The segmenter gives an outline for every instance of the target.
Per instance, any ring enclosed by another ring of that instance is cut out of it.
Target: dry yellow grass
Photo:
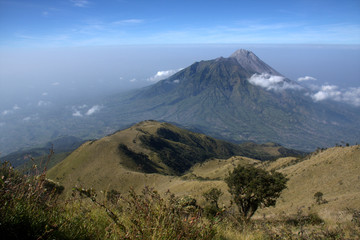
[[[254,217],[262,218],[264,214],[269,217],[284,214],[294,214],[300,209],[304,212],[315,212],[328,222],[346,221],[350,219],[346,209],[360,209],[360,145],[348,147],[337,147],[328,149],[313,155],[311,158],[299,161],[295,158],[283,158],[270,162],[262,162],[248,158],[238,156],[227,159],[214,159],[195,165],[185,174],[179,177],[159,174],[147,174],[125,168],[122,163],[129,160],[118,152],[118,142],[126,143],[128,147],[137,152],[150,153],[138,143],[139,133],[133,130],[139,126],[135,125],[129,129],[124,130],[125,134],[114,134],[93,142],[85,143],[64,160],[48,172],[48,177],[63,184],[67,190],[66,194],[70,194],[72,187],[76,185],[88,188],[92,187],[97,190],[108,191],[112,189],[125,193],[132,187],[138,192],[146,186],[153,187],[162,194],[169,190],[176,195],[190,195],[196,198],[200,204],[204,204],[203,193],[214,186],[220,189],[225,193],[219,200],[220,206],[224,205],[228,206],[230,201],[230,195],[227,191],[227,187],[223,180],[230,170],[239,164],[253,164],[268,170],[276,170],[282,172],[289,178],[288,187],[282,194],[275,207],[261,210]],[[328,201],[326,204],[316,205],[314,197],[315,192],[322,192],[324,199]],[[151,132],[156,130],[152,124],[159,124],[151,121],[142,126],[143,131]],[[158,162],[164,168],[168,168],[165,164]]]
[[[303,161],[286,167],[287,161],[283,159],[279,161],[285,163],[279,171],[287,175],[289,179],[288,187],[282,194],[275,208],[267,209],[259,212],[259,215],[263,214],[278,214],[284,212],[288,214],[293,214],[300,209],[305,212],[317,212],[321,217],[330,222],[342,221],[349,220],[349,216],[346,212],[346,208],[356,209],[360,209],[360,145],[348,147],[337,147],[331,148],[314,155],[309,159]],[[314,194],[317,192],[323,192],[323,197],[329,203],[319,205],[315,203]],[[274,163],[268,166],[269,169],[279,166]]]
[[[215,159],[209,160],[203,163],[199,163],[195,165],[190,169],[189,174],[192,174],[199,177],[213,179],[222,179],[227,175],[229,171],[232,171],[234,167],[240,164],[255,164],[260,163],[260,161],[245,157],[239,156],[235,156],[228,159]]]

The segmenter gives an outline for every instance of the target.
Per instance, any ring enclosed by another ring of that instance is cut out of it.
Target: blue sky
[[[285,44],[360,44],[360,0],[328,0],[278,1],[200,0],[103,0],[0,0],[0,47],[55,47],[90,46],[132,44],[184,44],[219,43]]]
[[[309,76],[317,81],[307,81],[312,84],[337,86],[344,93],[356,90],[355,101],[360,103],[360,0],[353,0],[269,1],[211,0],[92,0],[0,0],[0,112],[33,101],[35,105],[39,103],[60,101],[71,97],[76,98],[110,93],[152,84],[152,79],[158,80],[165,75],[186,67],[197,61],[229,56],[237,49],[244,48],[252,51],[268,64],[292,80]]]

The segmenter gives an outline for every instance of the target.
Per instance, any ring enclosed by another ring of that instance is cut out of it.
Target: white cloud
[[[95,105],[89,109],[85,114],[89,116],[99,111],[101,110],[99,109],[103,108],[99,105]]]
[[[113,22],[113,24],[117,24],[121,25],[126,24],[138,24],[144,22],[144,20],[142,19],[124,19],[126,20],[121,20]]]
[[[81,109],[82,110],[88,107],[88,105],[84,104],[83,105],[75,106],[70,107],[72,108],[72,116],[77,117],[82,117],[83,115],[83,113],[81,113]],[[91,108],[84,114],[89,115],[90,115],[94,113],[93,111],[96,111],[96,107],[95,109],[94,107],[98,106],[96,105]]]
[[[85,0],[71,0],[71,2],[72,2],[74,6],[81,7],[86,7],[89,3],[89,1]]]
[[[10,114],[17,110],[22,109],[16,104],[15,104],[12,109],[8,110],[6,110],[2,111],[2,115],[4,115],[4,116],[8,114]]]
[[[265,73],[261,73],[263,74],[255,74],[251,76],[248,80],[251,84],[259,86],[264,88],[267,90],[272,90],[279,91],[287,89],[301,89],[302,87],[291,82],[285,81],[285,77],[272,75]]]
[[[59,82],[55,82],[51,84],[54,86],[57,86],[61,84]]]
[[[46,92],[42,93],[42,96],[47,96],[48,94],[49,93]]]
[[[28,117],[23,118],[23,121],[30,121],[32,118],[30,116]]]
[[[10,113],[12,113],[12,111],[10,110],[4,110],[2,113],[2,115],[6,115]]]
[[[333,85],[325,85],[321,87],[321,90],[316,93],[312,95],[313,100],[316,101],[321,101],[327,99],[332,99],[338,101],[340,101],[341,97],[341,92],[339,91],[337,86]]]
[[[304,76],[306,77],[302,77],[298,78],[299,83],[300,82],[305,81],[313,81],[318,80],[316,78],[309,76]]]
[[[128,81],[132,82],[136,82],[137,81],[136,78],[134,78]]]
[[[73,116],[78,117],[82,117],[83,116],[79,110],[75,110],[72,115]]]
[[[332,85],[322,85],[319,91],[312,95],[311,94],[312,99],[316,102],[320,101],[327,100],[327,99],[350,104],[356,106],[360,106],[360,87],[356,88],[343,89],[339,89],[338,86]]]
[[[44,101],[40,100],[37,105],[40,107],[44,106],[48,106],[52,104],[51,103],[50,101]]]
[[[172,75],[181,70],[183,69],[181,68],[182,69],[172,70],[158,71],[155,75],[147,79],[148,81],[153,82],[157,82],[166,78]]]
[[[343,101],[344,101],[351,104],[355,106],[360,106],[360,87],[356,88],[351,88],[343,93]]]
[[[181,80],[177,79],[172,82],[176,83],[180,83],[180,81]]]

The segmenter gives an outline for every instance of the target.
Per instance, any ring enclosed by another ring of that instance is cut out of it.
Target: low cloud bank
[[[51,103],[50,101],[45,101],[41,100],[37,102],[39,103],[37,105],[40,107],[48,106],[52,104]]]
[[[181,68],[182,69],[172,70],[158,71],[155,75],[147,79],[148,81],[153,82],[157,82],[171,76],[172,75],[176,73],[181,70],[183,69]]]
[[[102,109],[103,106],[99,105],[95,105],[90,108],[85,104],[84,105],[76,106],[72,106],[72,116],[77,117],[83,117],[84,115],[89,116],[94,114],[98,112]]]
[[[21,109],[17,104],[15,104],[12,109],[3,110],[1,113],[3,116],[13,113],[18,110]]]
[[[326,100],[330,100],[347,103],[358,107],[360,106],[360,87],[355,88],[355,87],[347,89],[339,89],[339,87],[334,85],[324,85],[320,87],[320,90],[313,94],[311,94],[311,98],[316,102]]]
[[[102,107],[99,105],[95,105],[89,109],[88,110],[85,114],[88,116],[93,115],[95,113],[100,111]]]
[[[299,82],[308,81],[316,81],[317,79],[313,77],[309,76],[304,76],[306,77],[300,77],[297,79]]]
[[[314,84],[305,84],[311,90],[305,94],[310,97],[311,97],[314,102],[329,100],[346,103],[360,108],[360,87],[354,87],[346,89],[340,89],[339,86],[326,84],[321,86]],[[261,74],[255,74],[251,76],[248,80],[251,84],[259,86],[267,90],[280,91],[288,89],[298,90],[305,89],[300,85],[291,81],[287,81],[284,77],[272,75],[265,73]],[[298,82],[316,81],[317,79],[313,77],[308,76],[298,78]]]
[[[281,76],[272,75],[265,73],[261,73],[263,74],[255,74],[251,76],[248,80],[251,84],[259,86],[266,89],[267,90],[281,91],[286,89],[290,89],[299,90],[303,88],[299,85],[298,85],[286,80],[285,78]]]

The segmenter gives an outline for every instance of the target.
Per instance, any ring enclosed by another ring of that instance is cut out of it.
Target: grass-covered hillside
[[[129,150],[135,156],[154,156],[147,144],[135,144],[132,133],[137,128],[157,136],[158,129],[165,127],[174,131],[171,138],[178,140],[186,136],[175,138],[182,130],[167,124],[149,121],[94,142],[87,142],[47,173],[24,176],[6,164],[2,164],[0,170],[0,234],[7,239],[230,239],[360,239],[360,190],[358,186],[360,153],[360,146],[338,147],[317,151],[305,157],[290,157],[280,158],[274,161],[262,161],[242,156],[233,156],[229,158],[212,158],[199,162],[195,162],[185,173],[167,172],[146,173],[143,168],[136,168],[136,163],[124,165],[121,161],[129,160]],[[238,165],[250,165],[270,171],[275,170],[281,172],[288,178],[287,187],[281,194],[275,207],[259,209],[250,222],[246,223],[240,221],[236,205],[232,204],[232,198],[224,181],[230,172]],[[216,207],[204,194],[215,188],[219,193]],[[115,138],[122,138],[123,147],[119,149],[119,143],[112,145]],[[158,166],[163,166],[162,170],[171,168],[164,163],[158,162]],[[268,144],[260,147],[269,149],[274,144]],[[61,186],[49,179],[57,181]],[[130,142],[134,145],[125,145]],[[275,148],[273,152],[280,151]]]
[[[155,186],[160,189],[163,185],[165,191],[173,185],[178,185],[186,189],[192,189],[193,182],[185,182],[180,178],[175,177],[185,175],[195,164],[201,164],[211,159],[225,159],[235,156],[244,156],[264,160],[273,159],[280,156],[297,155],[301,152],[293,152],[275,144],[258,145],[251,143],[241,145],[233,144],[212,138],[202,134],[195,133],[182,129],[170,124],[153,121],[143,121],[129,128],[95,141],[86,142],[65,159],[48,172],[48,177],[64,185],[68,189],[75,185],[81,185],[98,189],[119,189],[126,192],[132,186],[141,188],[145,185]]]
[[[289,179],[288,184],[288,189],[284,190],[280,200],[275,208],[264,211],[264,213],[277,215],[282,212],[295,213],[299,210],[306,212],[316,212],[323,218],[335,222],[348,220],[350,217],[348,213],[350,209],[360,209],[360,145],[345,147],[336,147],[325,150],[319,150],[305,158],[299,160],[289,158],[284,160],[280,159],[274,162],[270,162],[266,167],[268,170],[275,169],[287,175]],[[314,195],[319,192],[322,193],[322,201],[318,204]]]
[[[227,187],[223,180],[234,167],[240,164],[251,164],[269,171],[274,170],[284,173],[289,179],[288,183],[275,208],[270,208],[259,212],[258,216],[277,216],[281,213],[295,214],[299,211],[307,213],[315,211],[323,218],[336,222],[336,218],[342,216],[349,216],[346,211],[360,208],[359,202],[360,194],[358,182],[360,162],[360,145],[319,150],[306,156],[294,157],[280,157],[292,152],[276,144],[268,144],[258,145],[250,143],[236,145],[213,139],[201,134],[193,133],[170,124],[153,121],[144,121],[129,128],[95,141],[86,142],[63,161],[50,169],[47,176],[65,186],[65,193],[69,194],[73,186],[91,187],[97,190],[108,191],[115,190],[125,194],[132,186],[138,192],[145,186],[156,188],[160,193],[164,193],[168,190],[178,195],[191,195],[198,199],[200,204],[205,202],[201,194],[213,187],[221,189],[224,193],[219,200],[220,205],[230,205],[230,195],[227,191]],[[324,200],[318,205],[314,196],[317,192],[321,193]],[[266,161],[259,161],[264,155],[270,159],[279,156],[278,160]],[[261,156],[256,159],[250,156]]]

